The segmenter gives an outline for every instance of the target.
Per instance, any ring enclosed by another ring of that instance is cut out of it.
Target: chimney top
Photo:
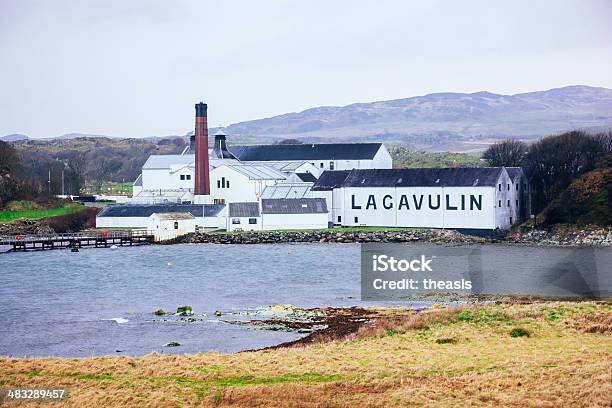
[[[207,104],[201,102],[195,105],[196,113],[196,117],[207,117]]]

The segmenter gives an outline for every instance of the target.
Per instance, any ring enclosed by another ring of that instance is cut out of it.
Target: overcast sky
[[[329,1],[306,0],[270,1],[129,1],[125,0],[65,1],[0,0],[0,134],[21,133],[34,137],[48,137],[74,132],[132,137],[181,134],[193,129],[194,103],[201,100],[209,104],[209,126],[218,126],[326,105],[337,105],[407,97],[442,91],[473,92],[482,90],[510,94],[576,84],[612,87],[612,0],[492,1]]]

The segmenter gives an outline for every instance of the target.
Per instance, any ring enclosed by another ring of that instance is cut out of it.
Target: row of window
[[[501,207],[501,201],[500,199],[497,203],[497,207]],[[507,207],[510,207],[510,200],[508,200]],[[518,200],[515,200],[516,205],[518,208]]]
[[[228,179],[227,181],[224,176],[223,178],[222,176],[221,180],[217,180],[217,188],[228,188],[230,187],[230,183]]]
[[[238,218],[233,218],[232,220],[232,224],[236,225],[241,224],[241,220]],[[251,224],[257,224],[257,219],[255,218],[249,218],[248,223]]]
[[[502,184],[498,184],[498,191],[501,191],[502,189]],[[519,189],[519,183],[516,183],[515,188],[516,186],[516,191],[520,190]],[[507,184],[507,189],[509,192],[511,184]],[[526,191],[527,188],[527,185],[525,182],[523,187]]]
[[[180,180],[191,180],[191,175],[187,174],[189,175],[180,175]]]
[[[329,164],[329,169],[333,171],[335,166],[333,161],[330,161]],[[321,169],[324,168],[324,163],[322,162],[321,161],[320,166]],[[315,162],[311,162],[312,165],[316,167],[316,166]]]

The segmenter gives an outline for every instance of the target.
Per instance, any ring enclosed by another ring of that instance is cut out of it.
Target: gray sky
[[[193,128],[194,103],[203,100],[209,104],[209,126],[218,126],[326,105],[337,105],[407,97],[442,91],[516,93],[576,84],[612,87],[612,0],[540,1],[328,1],[168,1],[146,0],[55,1],[0,0],[0,134],[23,133],[33,137],[48,137],[74,132],[134,137],[185,133]]]

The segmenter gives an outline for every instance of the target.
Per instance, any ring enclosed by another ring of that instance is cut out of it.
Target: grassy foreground
[[[612,304],[603,302],[550,302],[526,304],[503,304],[417,312],[407,309],[380,309],[377,318],[346,339],[319,343],[310,346],[231,354],[206,353],[185,356],[105,357],[85,359],[24,359],[0,358],[0,387],[69,387],[71,395],[66,405],[76,407],[169,406],[311,407],[370,406],[528,406],[547,407],[570,406],[609,407],[612,403]]]
[[[37,219],[62,215],[79,211],[87,207],[80,204],[74,203],[60,207],[49,209],[35,209],[29,210],[7,211],[0,211],[0,223],[11,222],[22,218],[29,219]]]

